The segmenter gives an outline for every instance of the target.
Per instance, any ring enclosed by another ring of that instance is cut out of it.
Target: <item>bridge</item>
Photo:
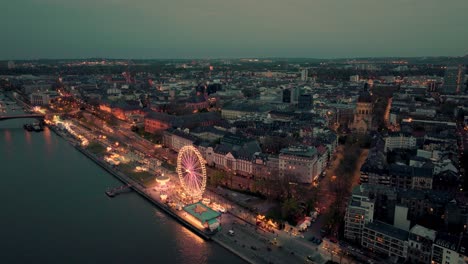
[[[0,121],[11,119],[23,119],[27,118],[44,119],[45,117],[45,115],[41,114],[26,114],[22,115],[0,115]]]

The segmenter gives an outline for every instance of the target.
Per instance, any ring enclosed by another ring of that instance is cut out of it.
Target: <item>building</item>
[[[227,134],[227,132],[213,127],[205,126],[207,127],[197,127],[189,131],[191,132],[189,133],[197,137],[202,140],[209,142],[213,142],[220,139]]]
[[[111,113],[115,117],[121,120],[129,120],[133,121],[134,118],[139,119],[144,116],[144,112],[143,112],[141,103],[137,100],[121,100],[117,101],[105,101],[101,102],[99,106],[100,110],[106,112]]]
[[[344,127],[348,128],[352,123],[354,115],[354,111],[355,107],[351,104],[334,104],[335,112],[336,112],[335,116],[335,120],[331,121],[334,123],[339,126],[344,128]]]
[[[359,75],[351,75],[350,78],[350,82],[359,82]]]
[[[397,203],[408,208],[408,213],[407,218],[411,221],[416,221],[428,217],[432,217],[435,219],[443,219],[446,212],[446,207],[449,201],[453,200],[454,196],[453,194],[431,190],[424,190],[398,189],[397,192]]]
[[[246,116],[250,116],[258,114],[265,114],[273,108],[269,105],[263,104],[256,102],[253,103],[249,102],[236,102],[222,108],[221,113],[222,118],[229,120],[235,120],[242,117]]]
[[[292,181],[303,183],[311,183],[314,179],[319,173],[317,169],[317,150],[313,147],[300,146],[296,147],[292,147],[286,148],[281,150],[279,156],[279,173],[280,177],[291,177]]]
[[[299,96],[303,93],[303,89],[301,87],[297,86],[293,88],[292,87],[291,94],[292,94],[291,103],[296,104],[298,104],[299,98]]]
[[[58,93],[56,92],[48,91],[46,92],[34,92],[29,95],[29,98],[31,105],[38,106],[44,106],[49,105],[50,101],[53,99],[58,97]]]
[[[7,68],[10,69],[14,69],[15,67],[15,62],[13,61],[8,61],[7,64]]]
[[[291,89],[283,89],[282,94],[282,102],[285,103],[291,103],[292,101],[292,93]]]
[[[258,152],[254,154],[253,163],[253,174],[256,178],[257,179],[266,179],[270,180],[278,175],[279,160],[278,157],[272,156],[274,155],[269,155]]]
[[[468,263],[468,238],[461,234],[459,236],[442,233],[437,233],[436,237],[435,242],[432,247],[432,264],[461,264]]]
[[[462,65],[451,65],[446,67],[446,73],[445,71],[444,81],[441,92],[443,94],[457,94],[463,92],[463,87],[464,77],[465,67]]]
[[[372,251],[380,253],[388,256],[393,257],[401,258],[402,260],[406,260],[408,253],[408,242],[409,232],[395,227],[380,221],[374,221],[366,224],[363,229],[361,245],[366,248]]]
[[[311,109],[312,107],[312,101],[313,103],[312,95],[310,94],[301,94],[303,95],[299,95],[298,102],[298,108],[301,109]]]
[[[363,134],[373,129],[373,116],[372,118],[373,110],[373,103],[371,94],[366,91],[365,92],[361,92],[357,100],[354,116],[353,122],[350,127],[357,132]]]
[[[163,113],[155,112],[149,112],[145,117],[145,132],[151,133],[162,132],[162,131],[172,127],[183,128],[189,128],[189,129],[197,127],[212,126],[217,124],[222,120],[218,113],[214,112],[208,112],[179,116],[171,115]]]
[[[173,127],[176,121],[176,116],[166,114],[157,112],[150,112],[145,118],[145,132],[151,133],[155,133],[159,131],[163,131],[169,128]]]
[[[187,145],[193,145],[193,143],[198,139],[194,136],[189,134],[187,129],[186,131],[178,129],[176,129],[170,128],[163,132],[163,140],[162,138],[163,145],[177,152],[183,147]]]
[[[303,82],[307,82],[308,80],[308,70],[309,69],[305,68],[301,70],[301,81]]]
[[[408,259],[413,263],[430,263],[431,261],[432,246],[436,236],[436,231],[424,227],[419,225],[415,225],[409,230]]]
[[[416,138],[409,134],[401,133],[392,133],[383,139],[385,140],[385,144],[384,151],[386,152],[390,150],[390,151],[394,149],[415,149],[416,147],[416,142],[417,144]]]
[[[186,217],[190,218],[192,223],[199,223],[201,227],[208,229],[211,231],[219,230],[220,226],[220,221],[219,219],[221,215],[220,213],[213,210],[207,206],[200,202],[196,202],[198,203],[191,204],[184,207],[183,210],[187,213]]]
[[[214,147],[208,147],[205,152],[205,157],[207,164],[228,171],[245,176],[252,176],[253,172],[253,165],[252,161],[255,154],[261,152],[260,144],[254,139],[247,138],[239,135],[227,134],[222,138],[220,139],[220,143]]]
[[[373,221],[374,211],[374,202],[361,192],[360,186],[356,186],[353,190],[353,193],[350,201],[346,209],[345,217],[344,238],[360,243],[361,242],[362,232],[364,225],[368,223]]]
[[[390,182],[390,186],[399,188],[404,189],[413,189],[422,190],[424,189],[431,190],[432,188],[433,177],[432,168],[422,167],[414,167],[406,165],[398,164],[390,164],[389,167]]]

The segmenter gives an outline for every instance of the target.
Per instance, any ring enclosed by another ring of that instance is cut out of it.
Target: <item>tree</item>
[[[297,200],[293,198],[289,198],[282,203],[281,208],[281,217],[291,223],[295,225],[297,218],[300,213],[300,211],[299,204]]]
[[[226,177],[226,173],[224,171],[218,170],[217,169],[210,177],[210,184],[213,186],[217,186],[222,183],[225,179]]]
[[[324,219],[325,227],[331,231],[333,231],[338,227],[340,223],[343,219],[343,217],[340,211],[341,201],[337,199],[333,202],[333,203],[329,208],[329,209],[324,216]]]
[[[317,201],[318,197],[318,190],[317,188],[313,188],[309,191],[308,196],[305,201],[305,205],[306,205],[305,209],[307,214],[313,211],[315,211],[315,205]]]
[[[259,178],[261,179],[256,179],[253,184],[253,191],[256,192],[265,193],[267,184],[265,179]]]

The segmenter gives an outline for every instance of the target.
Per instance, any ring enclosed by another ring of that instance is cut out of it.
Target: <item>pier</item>
[[[112,197],[114,197],[118,195],[124,193],[132,191],[131,184],[126,184],[128,185],[125,185],[110,189],[105,192],[107,196]]]

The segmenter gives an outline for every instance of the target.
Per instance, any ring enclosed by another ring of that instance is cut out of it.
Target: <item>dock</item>
[[[128,192],[132,190],[131,185],[129,184],[121,186],[115,188],[109,189],[105,192],[107,196],[112,197],[114,197],[120,194]]]

